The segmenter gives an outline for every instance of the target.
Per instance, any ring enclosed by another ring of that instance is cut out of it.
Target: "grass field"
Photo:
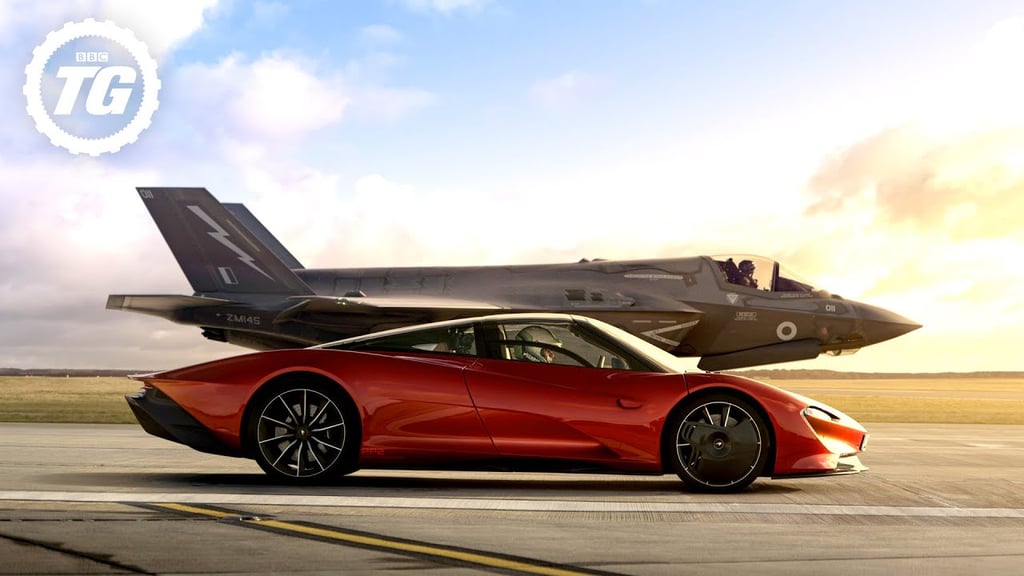
[[[962,378],[929,379],[924,377],[908,379],[832,380],[780,380],[771,382],[781,387],[827,403],[862,422],[996,424],[1024,424],[1024,378],[982,377],[966,376]]]
[[[124,377],[74,377],[70,378],[35,376],[0,376],[0,421],[13,422],[94,423],[135,423],[134,419],[123,395],[133,393],[140,388],[140,383]]]
[[[789,379],[767,380],[783,388],[812,397],[845,412],[861,422],[1008,424],[1024,424],[1024,377],[974,376],[966,375],[962,378],[930,378],[924,377],[889,379]],[[87,378],[83,377],[0,376],[0,421],[13,422],[96,423],[135,423],[134,419],[123,397],[138,390],[139,383],[126,378],[112,377]]]

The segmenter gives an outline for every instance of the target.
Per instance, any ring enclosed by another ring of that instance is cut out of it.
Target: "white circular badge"
[[[795,323],[791,321],[783,321],[777,327],[777,335],[780,340],[787,341],[791,340],[797,335],[797,327]]]
[[[48,137],[53,145],[64,148],[74,154],[88,154],[92,156],[116,152],[126,145],[134,142],[149,125],[158,106],[159,81],[156,61],[150,56],[147,46],[136,38],[133,32],[108,21],[98,22],[91,18],[80,22],[68,22],[60,29],[49,33],[43,43],[34,49],[32,61],[25,67],[26,81],[23,90],[26,97],[28,114],[34,119],[37,130]]]

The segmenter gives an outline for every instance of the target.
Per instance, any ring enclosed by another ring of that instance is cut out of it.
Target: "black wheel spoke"
[[[267,416],[263,416],[262,419],[269,422],[273,423],[290,431],[296,427],[293,424],[283,421],[278,420],[274,418]]]
[[[325,448],[333,451],[340,452],[343,450],[343,446],[331,444],[313,436],[312,441]]]
[[[299,441],[295,451],[295,477],[301,477],[304,469],[303,462],[303,457],[305,442]]]
[[[317,409],[317,413],[313,417],[309,419],[308,424],[311,425],[320,421],[325,417],[328,410],[334,403],[325,403]]]
[[[308,452],[312,462],[318,466],[321,471],[325,470],[325,467],[320,461],[316,454],[316,450],[314,450],[312,443],[307,441],[308,442],[304,442],[304,449]]]
[[[296,441],[290,441],[280,452],[277,457],[273,464],[276,468],[280,464],[281,460],[287,455],[292,447],[296,445]]]
[[[330,424],[329,425],[318,428],[311,429],[312,432],[317,433],[327,432],[334,429],[338,428],[342,428],[346,425],[342,422]]]
[[[303,390],[302,399],[302,406],[301,411],[302,420],[301,424],[304,426],[307,425],[312,421],[309,417],[309,409],[308,390]]]
[[[290,439],[293,435],[289,433],[285,433],[287,434],[282,434],[269,438],[258,441],[261,445],[269,443],[278,442],[284,440]]]
[[[284,394],[277,397],[283,407],[289,419],[297,425],[300,424],[300,420],[292,410],[291,406],[285,401]]]

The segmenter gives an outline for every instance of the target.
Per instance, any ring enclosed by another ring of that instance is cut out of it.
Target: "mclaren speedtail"
[[[254,459],[264,471],[284,483],[329,482],[358,469],[502,470],[614,472],[632,474],[676,474],[690,490],[710,492],[740,491],[759,477],[779,478],[844,474],[864,470],[857,456],[869,438],[862,425],[830,406],[748,378],[718,373],[689,373],[677,367],[679,359],[625,331],[598,320],[565,314],[509,314],[455,320],[389,330],[308,348],[254,353],[134,378],[145,384],[126,400],[146,432],[209,453]]]

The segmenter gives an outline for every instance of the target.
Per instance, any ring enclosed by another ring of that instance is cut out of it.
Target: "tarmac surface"
[[[290,487],[272,484],[254,462],[202,454],[151,436],[134,425],[0,424],[0,575],[239,574],[543,574],[565,576],[581,574],[673,575],[734,573],[803,575],[838,574],[1024,574],[1024,426],[866,424],[873,437],[862,460],[872,470],[856,476],[791,480],[760,480],[744,493],[723,496],[686,493],[675,476],[646,476],[361,471],[330,486]]]

